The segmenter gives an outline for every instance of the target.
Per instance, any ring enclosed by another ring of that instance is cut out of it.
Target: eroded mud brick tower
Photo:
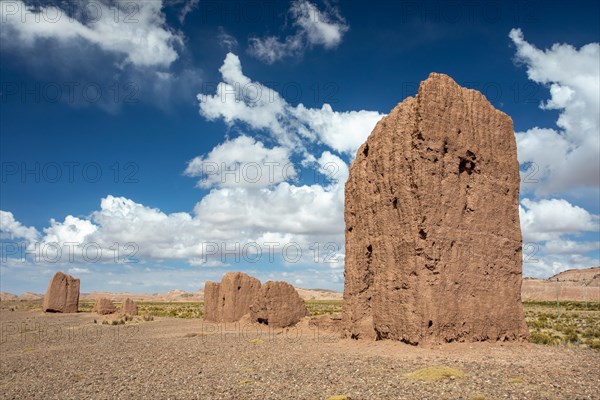
[[[355,338],[392,339],[410,343],[526,339],[528,335],[521,302],[522,242],[518,211],[519,187],[519,167],[512,121],[509,116],[493,107],[480,92],[461,87],[447,75],[433,73],[420,85],[417,96],[407,98],[378,123],[352,163],[345,191],[346,244],[343,336]]]

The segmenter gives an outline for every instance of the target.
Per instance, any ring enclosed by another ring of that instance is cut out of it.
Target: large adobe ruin
[[[518,210],[519,188],[519,167],[511,117],[494,108],[480,92],[461,87],[447,75],[432,73],[420,86],[417,96],[407,98],[378,123],[352,163],[345,193],[346,244],[343,336],[355,338],[392,339],[409,343],[522,339],[528,336],[520,297],[522,240]]]
[[[266,324],[273,327],[281,328],[294,325],[309,314],[304,302],[296,290],[291,284],[281,281],[269,281],[262,285],[258,294],[250,308],[250,316],[252,321]]]
[[[215,322],[235,322],[240,320],[243,315],[249,313],[250,307],[259,291],[261,284],[259,280],[246,274],[239,272],[231,272],[225,274],[220,283],[210,282],[206,282],[204,303],[205,309],[204,316],[204,320]]]
[[[50,282],[43,300],[42,308],[44,312],[77,313],[80,293],[80,280],[60,272],[56,272]]]
[[[263,286],[258,279],[240,272],[231,272],[224,275],[220,283],[206,281],[204,289],[204,320],[211,322],[222,322],[226,323],[240,321],[244,315],[250,314],[251,321],[266,324],[273,327],[280,328],[291,326],[295,324],[308,314],[305,304],[293,286],[285,282],[268,282]]]

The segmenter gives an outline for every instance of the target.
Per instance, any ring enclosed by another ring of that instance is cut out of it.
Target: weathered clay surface
[[[106,298],[99,298],[101,299],[97,299],[92,310],[92,312],[102,315],[110,314],[114,313],[118,310],[117,309],[113,302],[110,300]]]
[[[275,327],[286,327],[294,325],[299,322],[302,318],[308,315],[308,311],[303,301],[294,287],[286,282],[277,282],[269,281],[261,287],[255,301],[250,307],[252,321],[266,324]]]
[[[260,280],[240,272],[232,272],[224,275],[220,284],[209,282],[205,288],[205,297],[204,301],[205,309],[204,319],[208,321],[219,322],[235,322],[240,320],[242,316],[250,312],[249,307],[253,302],[261,286]],[[218,296],[214,295],[218,292]]]
[[[408,97],[378,123],[352,163],[345,193],[346,244],[343,335],[347,337],[400,340],[408,343],[523,339],[528,337],[521,301],[521,257],[522,239],[518,215],[519,172],[512,118],[493,107],[481,93],[461,87],[448,76],[433,73],[421,84],[416,98]]]
[[[333,335],[323,337],[323,341],[330,340],[334,341],[337,340],[342,326],[342,320],[341,316],[337,315],[330,315],[327,314],[311,317],[308,324],[310,329],[312,329],[317,335],[321,332],[329,332]]]
[[[128,298],[124,300],[120,313],[124,315],[128,315],[133,316],[138,315],[138,309],[136,304],[132,299]]]
[[[42,307],[44,312],[78,313],[78,304],[80,292],[80,280],[72,277],[61,272],[56,272],[49,284],[47,291],[44,297]]]
[[[216,282],[211,282],[209,281],[205,283],[204,290],[204,315],[203,317],[205,321],[218,322],[220,318],[219,309],[219,295],[220,283]]]

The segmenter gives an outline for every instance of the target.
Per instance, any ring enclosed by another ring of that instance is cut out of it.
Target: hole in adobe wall
[[[368,144],[365,144],[364,148],[363,149],[363,154],[366,158],[368,156],[369,148]]]
[[[432,320],[429,320],[428,325],[429,328],[431,328],[433,324]]]
[[[395,197],[392,202],[393,208],[396,209],[397,209],[398,201],[397,197],[396,199]]]
[[[348,230],[348,232],[352,232],[353,231],[353,227],[349,227]]]
[[[237,290],[241,290],[241,286],[239,286],[238,285]]]
[[[443,145],[443,154],[447,154],[448,150],[448,145],[447,140],[444,140]]]
[[[460,158],[459,169],[459,174],[465,172],[466,172],[470,175],[472,174],[475,168],[475,163],[472,161],[462,158]]]
[[[372,245],[369,244],[367,247],[367,250],[369,257],[372,253]]]
[[[257,322],[261,324],[268,325],[268,319],[264,318],[257,318]]]
[[[400,341],[402,343],[408,344],[409,345],[414,346],[418,345],[419,342],[417,341],[413,341],[409,339],[405,338],[401,338]]]
[[[419,233],[419,237],[422,239],[426,239],[427,235],[427,233],[422,229],[420,229]]]

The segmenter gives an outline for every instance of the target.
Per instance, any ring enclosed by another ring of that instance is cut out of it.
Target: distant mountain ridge
[[[80,301],[94,301],[100,298],[107,298],[117,302],[124,301],[127,297],[135,301],[142,301],[149,302],[153,301],[168,302],[194,302],[203,301],[204,297],[204,291],[189,292],[175,289],[167,292],[161,293],[145,294],[102,292],[81,293],[80,297]],[[301,298],[305,300],[342,300],[343,293],[325,289],[310,289],[296,288]],[[21,300],[38,300],[42,299],[44,295],[30,292],[27,292],[20,295],[10,294],[12,293],[0,292],[0,301]]]
[[[570,269],[557,274],[547,279],[527,278],[523,279],[521,294],[523,300],[546,301],[555,301],[558,293],[559,299],[565,301],[591,301],[600,302],[600,266],[583,269]],[[137,301],[197,302],[204,300],[204,291],[189,292],[175,289],[164,293],[144,294],[102,292],[82,293],[79,299],[85,301],[93,301],[99,298],[105,297],[115,301],[122,301],[127,298]],[[301,298],[305,300],[343,300],[343,293],[328,289],[314,289],[296,288]],[[18,295],[4,292],[0,292],[0,301],[21,300],[39,300],[43,298],[43,294],[28,292]]]
[[[522,300],[553,301],[557,299],[561,300],[582,301],[589,301],[600,302],[600,267],[592,267],[583,269],[572,269],[564,271],[546,279],[524,278],[522,286]]]

